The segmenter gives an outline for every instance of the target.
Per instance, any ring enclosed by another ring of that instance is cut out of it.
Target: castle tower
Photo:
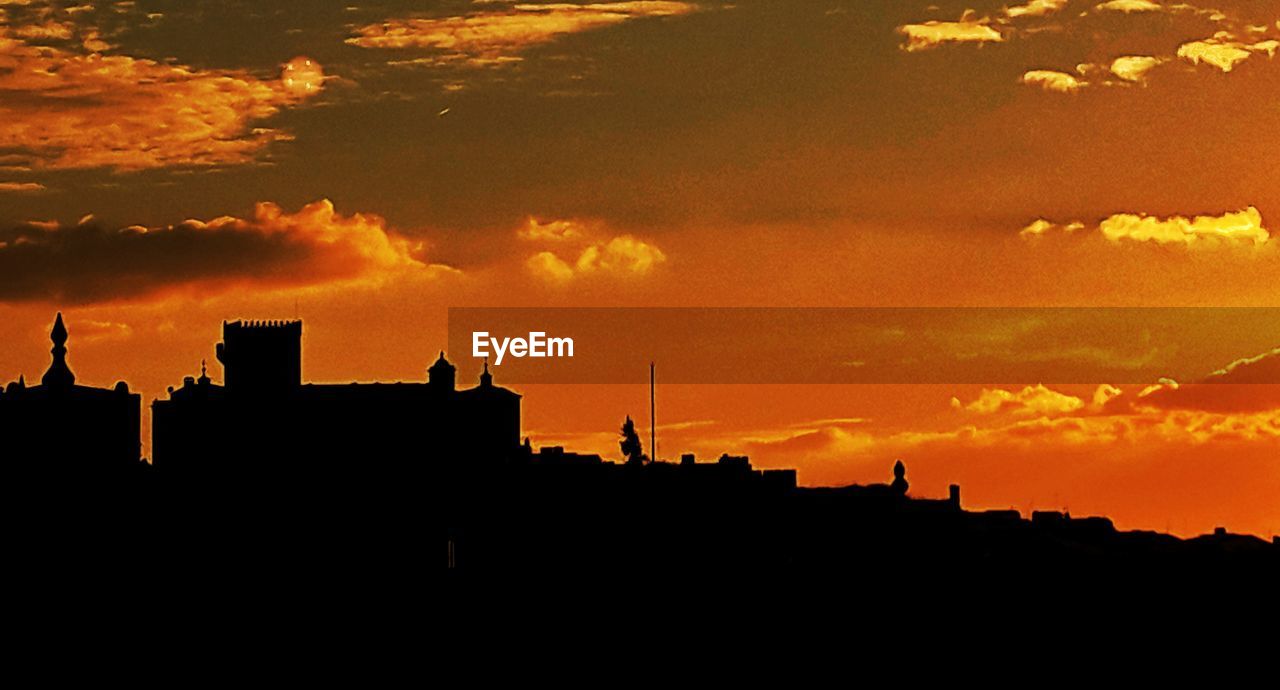
[[[231,323],[223,322],[223,342],[218,344],[216,350],[217,359],[223,364],[225,385],[228,391],[235,393],[272,394],[288,393],[300,387],[302,382],[301,361],[302,321],[267,321],[245,322],[238,321]]]
[[[53,346],[51,350],[52,360],[49,368],[42,377],[42,384],[46,387],[53,389],[59,388],[64,389],[74,386],[75,376],[66,363],[67,348],[64,346],[68,339],[68,334],[63,322],[62,314],[58,312],[50,336]]]

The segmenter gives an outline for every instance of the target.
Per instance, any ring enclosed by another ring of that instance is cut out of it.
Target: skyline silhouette
[[[1266,537],[1280,531],[1280,384],[1279,320],[1219,318],[1227,311],[1280,309],[1280,186],[1264,162],[1280,156],[1279,116],[1256,96],[1280,90],[1280,17],[1270,3],[1227,0],[1211,7],[1169,2],[1040,1],[976,6],[948,0],[549,2],[379,0],[376,4],[193,2],[78,3],[5,2],[0,22],[0,380],[35,388],[48,367],[52,314],[61,308],[72,338],[69,365],[78,385],[109,390],[122,378],[141,399],[141,455],[152,460],[151,404],[188,377],[227,383],[214,349],[222,320],[307,318],[304,360],[309,383],[420,381],[443,346],[469,388],[483,368],[449,340],[450,309],[776,309],[780,318],[739,349],[733,328],[703,334],[638,315],[606,329],[623,347],[581,341],[576,369],[600,353],[617,353],[616,385],[536,386],[508,356],[493,375],[533,399],[522,407],[522,432],[533,444],[617,459],[617,428],[629,413],[660,457],[746,455],[763,468],[795,468],[802,486],[878,483],[901,457],[915,495],[942,496],[957,482],[970,505],[1108,515],[1120,526],[1192,537],[1221,527]],[[924,329],[862,329],[855,348],[833,324],[789,317],[794,308],[1024,310],[965,324],[947,314]],[[1073,328],[1048,312],[1057,309],[1172,309],[1176,336],[1126,316]],[[665,379],[657,429],[648,429],[644,363],[657,359]],[[1226,370],[1252,383],[1198,386]],[[934,348],[960,355],[945,367],[922,355]],[[666,334],[668,350],[640,349]]]
[[[550,445],[535,450],[521,430],[521,395],[496,385],[486,364],[475,387],[459,389],[455,369],[441,351],[423,382],[315,384],[305,382],[301,360],[302,321],[226,322],[216,351],[226,373],[224,384],[215,384],[205,371],[151,403],[154,458],[148,463],[139,455],[141,398],[123,382],[108,390],[77,385],[68,358],[69,329],[59,312],[51,332],[51,362],[39,385],[11,382],[0,394],[0,426],[11,489],[30,488],[26,501],[58,494],[66,522],[91,514],[107,526],[163,508],[167,524],[152,529],[172,540],[190,537],[234,562],[251,555],[290,569],[347,552],[384,560],[404,557],[395,543],[418,530],[437,535],[441,568],[480,575],[504,572],[605,572],[616,568],[675,573],[741,569],[783,573],[857,571],[869,558],[906,569],[938,560],[992,568],[1020,561],[1062,566],[1096,563],[1197,567],[1280,565],[1280,540],[1233,534],[1224,528],[1189,540],[1150,532],[1118,530],[1107,517],[1075,517],[1064,511],[972,510],[961,505],[961,486],[952,483],[944,499],[913,495],[904,462],[896,460],[888,483],[834,487],[798,487],[795,469],[755,469],[748,457],[724,453],[711,463],[684,452],[677,463],[650,458],[629,415],[619,431],[618,461]],[[275,554],[283,538],[292,546]]]

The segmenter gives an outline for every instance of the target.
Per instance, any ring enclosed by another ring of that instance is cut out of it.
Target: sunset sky
[[[58,309],[68,320],[70,364],[82,383],[106,386],[124,378],[149,401],[211,363],[223,319],[304,319],[304,376],[311,381],[419,380],[446,340],[447,308],[468,306],[1280,306],[1280,242],[1270,235],[1280,215],[1280,2],[1214,0],[1205,5],[1159,0],[1031,0],[1025,3],[931,0],[512,2],[489,0],[55,2],[0,0],[0,382],[38,379],[48,363],[48,330]],[[1247,384],[1280,361],[1269,348],[1237,348],[1228,331],[1216,342],[1234,385],[1094,382],[1074,385],[671,385],[659,389],[659,455],[748,453],[757,467],[798,467],[803,484],[887,481],[894,459],[904,459],[914,495],[940,496],[960,482],[968,508],[1056,509],[1111,516],[1119,526],[1197,534],[1222,526],[1267,537],[1280,531],[1280,385]],[[534,441],[618,457],[617,428],[627,413],[647,427],[647,389],[627,385],[524,386],[524,428]],[[475,380],[479,364],[454,352],[462,381]],[[1043,351],[1061,344],[1022,339],[1011,345]]]

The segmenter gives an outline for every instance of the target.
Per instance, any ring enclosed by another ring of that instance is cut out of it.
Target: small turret
[[[58,312],[50,336],[54,345],[51,350],[52,360],[49,368],[42,377],[42,384],[49,388],[69,388],[74,385],[75,377],[67,365],[66,360],[67,349],[65,345],[68,339],[68,333],[63,322],[62,314]]]
[[[455,390],[456,382],[456,368],[446,360],[444,351],[442,349],[437,360],[428,370],[428,383],[433,387],[443,390],[451,391]]]
[[[487,388],[492,387],[493,383],[492,384],[493,379],[492,374],[489,372],[487,362],[487,356],[484,361],[483,370],[480,376],[480,386],[483,388]]]

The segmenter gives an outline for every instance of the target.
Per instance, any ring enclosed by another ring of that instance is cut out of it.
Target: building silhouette
[[[486,364],[475,387],[458,388],[456,368],[440,352],[421,382],[318,384],[303,381],[301,321],[227,322],[215,353],[223,368],[224,383],[215,383],[204,368],[152,404],[152,463],[139,463],[140,397],[122,383],[109,390],[78,385],[68,362],[68,330],[59,314],[51,331],[52,360],[39,385],[27,386],[23,376],[0,392],[0,439],[7,494],[3,503],[23,519],[25,540],[12,549],[17,562],[55,564],[64,573],[78,573],[82,561],[129,579],[146,578],[174,592],[223,590],[251,598],[269,590],[261,577],[320,601],[338,591],[416,591],[426,573],[456,577],[670,575],[713,573],[721,585],[751,576],[836,574],[843,582],[883,580],[907,573],[1056,572],[1072,566],[1126,566],[1275,573],[1280,566],[1280,543],[1221,530],[1193,539],[1116,528],[1109,519],[1048,511],[966,510],[956,484],[945,499],[913,496],[903,462],[893,463],[884,483],[830,487],[799,487],[794,469],[756,469],[747,456],[725,454],[707,463],[687,453],[677,462],[648,461],[632,424],[616,459],[520,442],[522,396],[495,385]]]
[[[78,385],[67,360],[69,333],[59,312],[50,333],[52,360],[39,385],[28,386],[23,376],[0,389],[0,439],[4,440],[3,472],[8,475],[32,475],[77,480],[138,472],[142,466],[140,450],[141,396],[131,392],[123,380],[110,389]]]
[[[520,395],[494,384],[486,363],[477,386],[460,390],[456,385],[456,369],[441,352],[422,382],[324,384],[302,382],[301,321],[241,322],[223,323],[223,340],[215,350],[223,367],[225,384],[214,384],[204,369],[152,405],[153,462],[157,470],[195,478],[234,477],[249,472],[263,479],[278,476],[307,481],[323,475],[390,475],[433,466],[438,470],[462,457],[498,461],[514,457],[520,450]]]

